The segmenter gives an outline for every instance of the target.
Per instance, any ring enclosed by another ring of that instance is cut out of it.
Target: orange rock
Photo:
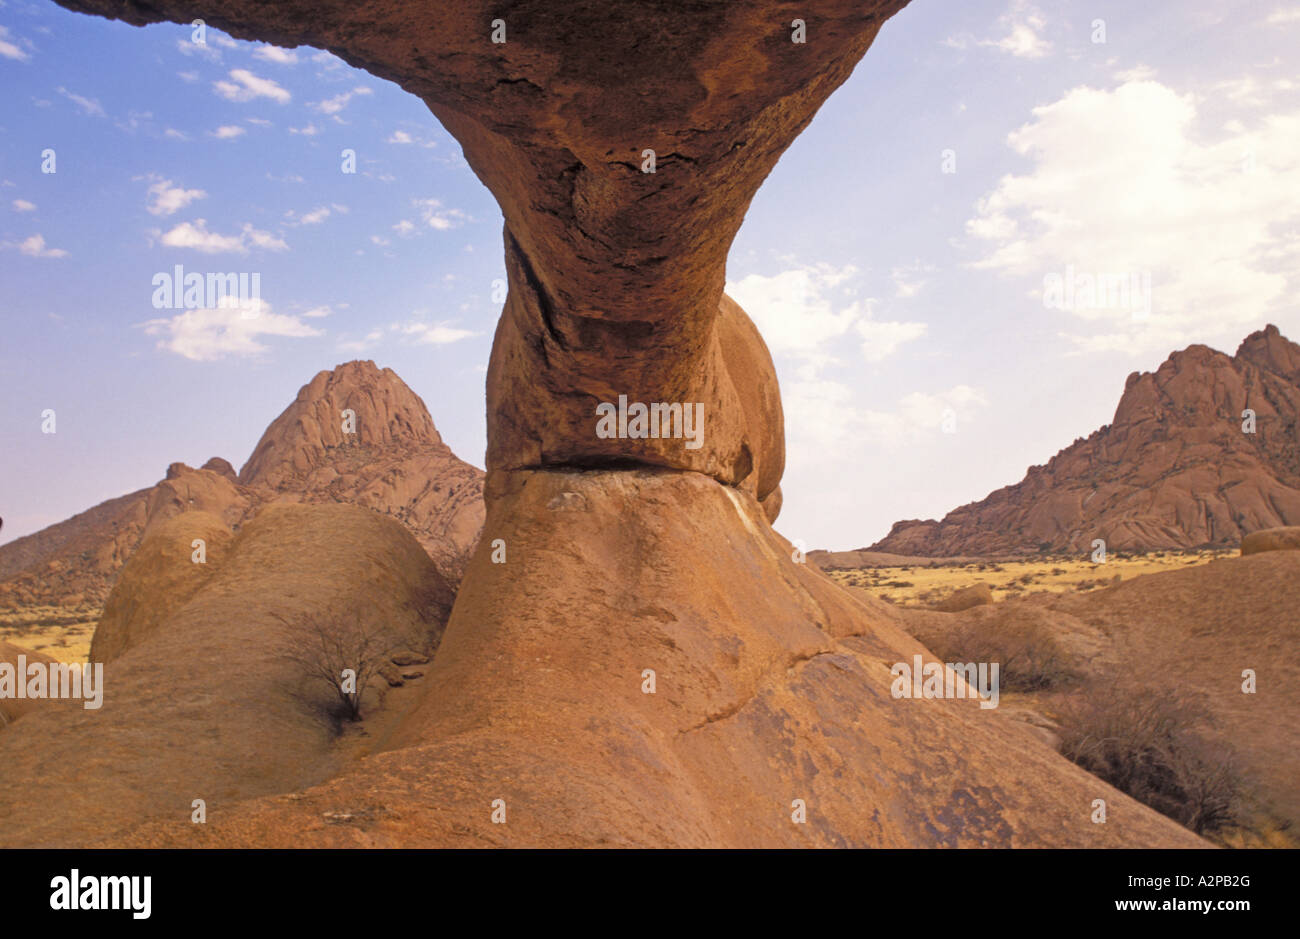
[[[1300,470],[1294,433],[1300,418],[1300,349],[1271,325],[1247,337],[1232,357],[1198,345],[1172,354],[1156,372],[1130,375],[1112,423],[1058,453],[1046,466],[1031,467],[1023,481],[949,513],[942,521],[901,520],[870,551],[931,557],[1035,552],[1080,553],[1090,551],[1093,539],[1105,539],[1109,551],[1235,545],[1249,530],[1300,524]],[[1245,432],[1247,408],[1254,412],[1254,433]]]
[[[933,605],[932,609],[943,612],[959,612],[978,606],[992,604],[994,600],[991,588],[987,583],[980,582],[953,591],[950,595],[940,602]]]
[[[1289,550],[1300,550],[1300,525],[1267,529],[1250,533],[1243,538],[1241,544],[1241,555],[1249,555],[1268,551]]]

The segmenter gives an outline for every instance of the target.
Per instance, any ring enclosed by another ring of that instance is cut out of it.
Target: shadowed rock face
[[[829,94],[848,77],[886,19],[904,6],[905,0],[820,0],[790,6],[765,0],[706,0],[684,7],[676,0],[609,3],[605,0],[477,0],[462,3],[220,0],[216,2],[63,0],[65,6],[138,24],[199,18],[238,37],[321,47],[419,96],[463,146],[466,159],[501,204],[510,290],[494,346],[488,381],[488,470],[633,461],[701,472],[766,497],[776,482],[755,479],[759,440],[780,422],[779,406],[765,427],[752,425],[717,328],[727,252],[756,188]],[[687,450],[679,439],[598,439],[594,407],[621,394],[631,401],[701,403],[705,412],[704,446]],[[806,21],[807,42],[792,43],[792,19]],[[655,173],[642,172],[647,148],[655,153]],[[494,19],[503,24],[505,43],[492,42]]]

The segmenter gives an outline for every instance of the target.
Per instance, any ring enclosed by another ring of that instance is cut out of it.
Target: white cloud
[[[307,136],[314,136],[320,132],[320,128],[310,122],[309,124],[301,128],[290,127],[290,133]]]
[[[197,56],[212,62],[218,62],[222,59],[221,52],[212,45],[196,42],[189,38],[177,39],[176,47],[179,52],[186,56]]]
[[[185,141],[191,139],[181,131],[173,128],[167,128],[164,132],[164,136],[173,139]]]
[[[454,208],[444,209],[438,199],[412,199],[413,204],[419,209],[423,221],[431,228],[441,231],[457,228],[470,218],[464,211]]]
[[[175,353],[193,361],[211,361],[230,356],[255,356],[266,352],[267,348],[258,337],[271,336],[299,338],[322,335],[322,331],[302,322],[298,317],[272,313],[269,305],[260,299],[241,304],[239,297],[223,297],[217,308],[190,309],[170,318],[154,319],[141,324],[148,335],[160,337],[158,348]]]
[[[306,318],[323,318],[329,316],[332,311],[330,305],[323,305],[306,311],[301,315]]]
[[[245,253],[247,249],[241,237],[237,235],[225,236],[207,230],[205,219],[200,218],[193,222],[182,222],[162,236],[161,243],[169,247],[190,248],[205,253],[222,253],[226,252]]]
[[[787,356],[803,364],[801,377],[813,381],[818,369],[837,360],[831,352],[832,347],[853,329],[863,341],[860,350],[868,362],[878,362],[895,352],[900,345],[925,334],[925,323],[878,321],[872,318],[872,300],[848,299],[845,293],[847,283],[857,276],[857,269],[850,265],[839,269],[822,264],[791,269],[769,276],[754,274],[726,285],[726,292],[748,313],[759,329],[774,356]],[[836,300],[837,287],[842,300]]]
[[[161,236],[161,243],[167,247],[188,248],[204,253],[248,253],[250,247],[276,251],[287,250],[287,244],[279,238],[267,232],[256,229],[249,223],[245,224],[238,235],[224,235],[208,231],[206,220],[201,218],[191,222],[182,222]]]
[[[321,70],[317,75],[323,75],[337,70],[346,67],[346,63],[341,59],[327,51],[322,50],[314,53],[311,57],[311,61],[321,66]]]
[[[188,83],[196,83],[199,79],[199,73],[195,71],[183,71],[176,74],[184,81]]]
[[[369,332],[363,338],[356,340],[340,340],[336,347],[338,351],[356,354],[368,351],[376,346],[383,338],[383,330],[377,329]]]
[[[18,212],[26,212],[33,211],[38,207],[33,203],[23,199],[15,199],[12,203],[13,209]]]
[[[146,207],[149,213],[155,215],[171,215],[180,210],[185,208],[193,202],[206,197],[206,192],[200,189],[189,189],[173,186],[172,181],[154,177],[154,181],[148,188],[149,203]]]
[[[14,43],[9,41],[9,30],[5,26],[0,26],[0,56],[19,61],[26,61],[31,57],[28,53],[20,47]]]
[[[1279,7],[1270,13],[1266,21],[1268,25],[1281,25],[1300,22],[1300,7]]]
[[[315,103],[313,106],[322,113],[329,115],[336,115],[345,108],[353,97],[373,94],[371,88],[364,86],[358,86],[351,91],[342,93],[332,98]]]
[[[867,362],[878,363],[893,355],[902,344],[921,337],[925,334],[928,325],[918,322],[879,322],[872,320],[861,320],[855,324],[855,329],[864,340],[860,347],[863,355]]]
[[[964,49],[971,45],[993,48],[1020,58],[1037,59],[1047,56],[1052,48],[1052,44],[1041,35],[1047,23],[1040,11],[1025,0],[1014,0],[1007,12],[999,18],[999,24],[1006,32],[1002,37],[994,39],[975,39],[969,35],[953,37],[944,40],[943,44],[953,48]]]
[[[241,235],[254,247],[274,251],[280,251],[287,250],[288,246],[282,239],[267,232],[256,229],[250,224],[246,223],[243,227]]]
[[[1286,258],[1300,218],[1300,104],[1275,86],[1251,88],[1234,106],[1256,108],[1255,96],[1273,94],[1280,105],[1270,113],[1198,119],[1201,111],[1231,108],[1246,86],[1219,84],[1216,97],[1185,96],[1158,82],[1139,79],[1106,91],[1078,86],[1056,102],[1033,109],[1033,119],[1007,137],[1010,147],[1032,164],[1026,173],[1006,176],[978,202],[966,232],[988,249],[973,265],[1021,279],[1041,303],[1048,275],[1149,277],[1151,309],[1143,312],[1134,304],[1066,303],[1069,315],[1092,326],[1093,333],[1069,334],[1082,350],[1124,349],[1134,354],[1166,350],[1189,341],[1234,341],[1289,294]]]
[[[986,407],[988,403],[983,391],[961,383],[945,391],[934,394],[913,392],[900,399],[897,413],[908,429],[917,429],[923,431],[932,431],[941,429],[947,417],[952,416],[959,422],[968,417],[979,408]]]
[[[1033,59],[1044,58],[1052,49],[1051,43],[1044,39],[1041,34],[1045,27],[1046,21],[1040,12],[1024,0],[1013,0],[1011,8],[999,21],[1009,32],[1001,39],[982,41],[981,45],[990,46],[1017,57]]]
[[[246,128],[235,125],[222,125],[210,134],[219,139],[234,139],[246,134]]]
[[[271,45],[260,45],[252,51],[254,57],[265,61],[283,65],[295,65],[298,61],[296,52]]]
[[[910,265],[892,268],[891,277],[895,286],[895,296],[906,299],[916,296],[927,283],[922,274],[933,269],[918,262]]]
[[[824,465],[829,453],[832,464],[842,465],[859,463],[867,451],[895,450],[929,439],[936,439],[950,418],[955,428],[960,427],[988,404],[982,390],[963,384],[935,393],[913,392],[898,399],[892,411],[859,407],[857,391],[846,384],[831,380],[800,380],[783,386],[783,407],[793,464],[805,469],[810,465]]]
[[[266,97],[284,105],[292,99],[289,92],[273,80],[262,78],[245,69],[230,70],[229,76],[233,82],[225,80],[214,82],[214,88],[217,94],[226,99],[237,102],[245,102],[260,97]]]
[[[1157,72],[1152,68],[1141,63],[1133,68],[1119,71],[1115,73],[1114,77],[1118,82],[1139,81],[1155,79]]]
[[[391,136],[386,141],[390,143],[401,144],[411,144],[415,141],[410,134],[401,130],[395,130]]]
[[[416,227],[411,221],[403,219],[391,227],[400,236],[406,237],[410,235],[414,232]]]
[[[331,215],[331,206],[320,206],[300,216],[298,216],[292,209],[284,214],[290,224],[305,225],[313,225],[321,223]],[[346,212],[346,207],[336,206],[334,208]]]
[[[412,321],[405,324],[398,325],[393,328],[404,335],[411,337],[414,342],[422,344],[443,345],[453,343],[477,335],[474,331],[455,328],[447,322],[438,322],[430,323],[419,321]]]
[[[62,249],[47,248],[43,235],[34,234],[16,245],[21,253],[29,257],[44,258],[59,258],[67,256],[68,252]]]
[[[90,99],[80,95],[70,92],[65,87],[58,87],[57,92],[72,101],[88,115],[102,117],[106,116],[105,111],[97,99]]]

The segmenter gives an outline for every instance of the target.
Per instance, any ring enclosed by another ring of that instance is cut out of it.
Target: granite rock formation
[[[1246,555],[1268,551],[1291,550],[1300,550],[1300,526],[1285,526],[1252,532],[1244,537],[1241,544],[1241,554]]]
[[[0,546],[0,598],[13,605],[98,606],[105,603],[122,567],[153,530],[183,512],[209,513],[233,531],[267,504],[281,502],[345,502],[363,505],[403,522],[452,581],[459,580],[483,522],[482,472],[458,459],[441,439],[423,402],[394,372],[366,361],[346,363],[316,375],[266,430],[240,475],[226,460],[215,456],[196,469],[179,462],[170,465],[160,483],[105,503],[41,531]],[[344,410],[352,410],[356,433],[343,433]],[[188,558],[189,540],[173,549]]]
[[[1043,466],[1031,467],[1023,481],[996,491],[983,500],[951,511],[942,521],[898,521],[885,538],[865,550],[926,557],[1088,552],[1094,539],[1104,539],[1111,550],[1174,549],[1235,546],[1246,534],[1260,529],[1300,524],[1300,348],[1271,325],[1246,337],[1233,357],[1198,344],[1171,355],[1154,373],[1130,374],[1112,423],[1068,447]],[[1254,432],[1246,432],[1248,410],[1254,412]]]
[[[780,474],[780,418],[771,365],[751,325],[723,297],[725,257],[752,195],[785,148],[852,69],[901,0],[707,0],[703,3],[471,0],[466,3],[212,0],[65,0],[65,6],[139,23],[204,19],[238,37],[321,47],[418,95],[464,147],[465,158],[502,206],[509,290],[488,369],[487,519],[420,699],[373,754],[332,779],[298,792],[272,773],[281,794],[250,798],[197,827],[175,816],[132,825],[15,831],[0,814],[0,833],[14,843],[99,839],[116,844],[263,845],[621,845],[680,846],[1199,845],[1199,839],[1067,763],[1037,738],[970,699],[899,700],[890,694],[890,664],[927,653],[878,607],[862,604],[808,565],[770,527]],[[595,408],[620,400],[703,406],[702,445],[688,448],[681,437],[599,436]],[[165,662],[163,627],[119,660]],[[1091,824],[1090,803],[1100,796],[1111,806],[1108,825]],[[506,803],[509,824],[491,823],[493,800]],[[794,18],[806,21],[807,43],[791,42]],[[44,784],[31,786],[20,798],[49,800]]]

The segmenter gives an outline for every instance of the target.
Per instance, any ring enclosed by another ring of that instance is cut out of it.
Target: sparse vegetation
[[[991,618],[980,618],[967,621],[957,628],[937,635],[918,636],[943,660],[951,662],[998,662],[1000,686],[1003,690],[1027,692],[1061,688],[1079,678],[1070,658],[1045,626],[1034,620],[995,621]]]
[[[1232,826],[1237,820],[1240,803],[1240,786],[1231,749],[1225,744],[1212,743],[1199,732],[1210,724],[1210,716],[1189,692],[1152,687],[1128,677],[1112,677],[1092,682],[1086,692],[1064,705],[1061,715],[1061,753],[1071,760],[1127,794],[1201,834],[1210,834]]]
[[[382,624],[375,621],[368,610],[348,609],[293,620],[277,617],[283,625],[282,657],[295,664],[312,686],[328,685],[333,695],[334,707],[326,709],[331,717],[357,721],[361,720],[364,694],[372,678],[395,650]]]
[[[827,572],[836,580],[844,584],[869,590],[876,595],[901,605],[928,605],[958,589],[982,579],[990,583],[996,600],[1042,592],[1083,592],[1113,585],[1116,574],[1126,581],[1138,576],[1204,563],[1235,554],[1236,550],[1207,549],[1187,552],[1168,551],[1140,556],[1128,556],[1112,553],[1105,564],[1097,565],[1086,555],[1067,556],[1059,555],[950,563],[939,561],[928,565],[843,569]],[[1006,579],[992,580],[983,575],[999,573]]]
[[[45,653],[62,662],[77,663],[86,661],[89,653],[89,645],[102,611],[97,607],[24,606],[16,604],[11,607],[0,611],[0,638],[25,648]]]

